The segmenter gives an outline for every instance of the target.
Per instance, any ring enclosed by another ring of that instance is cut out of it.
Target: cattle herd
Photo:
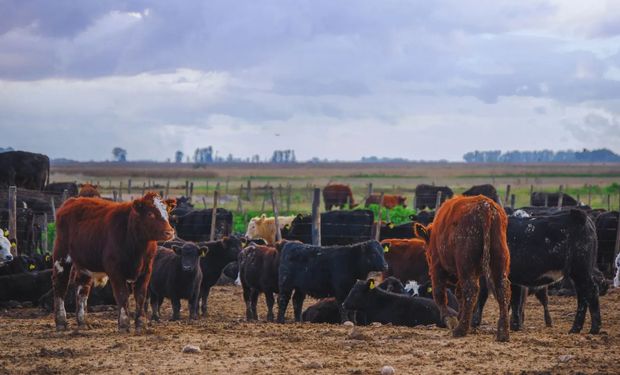
[[[75,312],[77,328],[87,327],[87,307],[97,304],[117,304],[118,331],[130,331],[130,315],[138,332],[144,328],[144,317],[153,323],[161,319],[160,307],[166,298],[172,303],[172,320],[181,319],[181,301],[186,300],[189,320],[206,316],[209,292],[224,273],[242,286],[246,320],[258,320],[257,305],[259,294],[264,294],[267,307],[266,321],[284,323],[290,300],[295,322],[338,323],[349,321],[362,325],[378,323],[411,326],[433,324],[451,329],[454,337],[467,335],[471,328],[479,325],[489,291],[494,295],[500,311],[495,339],[508,342],[511,330],[522,329],[524,301],[533,292],[544,307],[546,325],[553,324],[547,306],[548,288],[560,284],[578,299],[571,333],[581,332],[587,311],[591,318],[590,334],[600,332],[602,324],[598,295],[604,294],[619,260],[607,244],[610,230],[617,227],[618,213],[592,209],[566,197],[562,208],[541,207],[539,195],[532,196],[533,205],[515,210],[502,207],[495,189],[489,185],[475,187],[456,197],[448,187],[418,185],[414,206],[419,210],[406,225],[376,224],[373,212],[366,209],[343,210],[357,206],[349,186],[330,184],[322,191],[327,212],[321,213],[322,246],[312,245],[312,216],[280,216],[277,221],[264,215],[251,219],[244,234],[232,233],[232,213],[225,210],[195,210],[188,199],[165,199],[152,192],[130,202],[114,202],[100,197],[94,186],[84,186],[77,197],[66,200],[56,212],[56,233],[53,255],[12,256],[10,241],[0,234],[0,301],[30,301],[53,310],[56,330],[68,329],[67,310]],[[402,196],[369,195],[366,203],[383,203],[387,210],[407,203]],[[208,241],[212,217],[216,217],[216,240]],[[306,295],[321,300],[303,310]],[[135,312],[129,313],[129,295],[135,298]],[[558,197],[546,196],[541,199],[546,205]],[[619,287],[620,277],[616,273],[614,284]]]

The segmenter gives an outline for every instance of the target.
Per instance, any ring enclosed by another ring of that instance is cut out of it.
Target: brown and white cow
[[[424,285],[429,279],[429,269],[426,257],[426,242],[420,239],[387,239],[380,242],[383,247],[385,260],[388,264],[388,269],[384,274],[385,277],[393,276],[400,280],[404,284],[411,280],[415,280],[420,285]]]
[[[510,260],[510,255],[506,240],[507,218],[502,208],[489,198],[480,195],[473,197],[456,197],[445,202],[438,211],[433,224],[426,227],[416,223],[414,228],[417,235],[428,243],[427,256],[432,284],[433,298],[438,305],[443,319],[448,318],[448,310],[446,306],[446,283],[455,281],[459,303],[459,321],[453,331],[453,337],[465,336],[469,331],[473,311],[480,289],[479,280],[481,276],[485,276],[488,282],[493,285],[496,298],[498,302],[500,315],[498,323],[497,341],[509,341],[508,318],[508,309],[510,301],[510,283],[508,279]],[[454,324],[454,317],[448,319],[449,326]]]
[[[393,209],[394,207],[401,206],[406,207],[406,199],[408,198],[399,195],[384,194],[383,201],[383,207],[389,209]],[[371,204],[380,204],[380,195],[376,194],[372,194],[367,198],[365,203],[365,207],[367,207]]]
[[[128,284],[132,284],[136,304],[135,323],[136,331],[140,331],[143,325],[142,317],[147,288],[151,277],[154,257],[157,252],[157,240],[171,240],[174,236],[174,231],[168,221],[168,213],[175,205],[174,200],[163,201],[157,194],[150,192],[143,197],[130,202],[117,203],[95,198],[74,198],[67,200],[57,212],[56,233],[53,256],[53,280],[55,321],[57,330],[67,329],[67,323],[64,300],[71,274],[75,279],[76,290],[76,315],[78,327],[86,326],[85,317],[86,304],[92,284],[101,285],[110,280],[118,308],[118,331],[129,331],[128,299],[130,292]]]

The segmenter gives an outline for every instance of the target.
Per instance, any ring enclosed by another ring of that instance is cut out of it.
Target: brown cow
[[[130,293],[128,283],[132,284],[136,302],[135,325],[137,333],[141,330],[143,325],[142,318],[145,298],[152,271],[154,257],[157,252],[157,240],[171,240],[174,236],[174,231],[168,221],[168,212],[175,206],[174,200],[163,201],[157,194],[149,192],[143,197],[132,202],[117,203],[95,198],[72,198],[66,201],[57,212],[56,227],[56,236],[53,255],[53,279],[55,322],[57,331],[67,329],[66,312],[64,306],[64,300],[71,273],[74,277],[77,288],[76,295],[76,315],[78,327],[85,327],[85,312],[86,302],[92,285],[105,284],[109,276],[118,309],[118,331],[129,331],[128,298]]]
[[[80,197],[87,197],[100,198],[101,196],[98,190],[97,186],[87,183],[80,185],[80,189],[78,195]]]
[[[351,189],[348,185],[338,184],[328,184],[323,190],[323,198],[325,205],[326,211],[330,211],[333,205],[342,209],[349,201],[349,210],[359,205],[354,202],[353,194]]]
[[[384,194],[383,203],[383,207],[388,209],[392,209],[397,206],[401,206],[406,207],[406,202],[405,204],[407,198],[400,195],[396,195]],[[365,207],[367,207],[371,204],[380,204],[380,194],[372,194],[367,198],[365,203]]]
[[[404,284],[411,280],[415,280],[422,285],[428,281],[429,277],[429,270],[426,255],[426,243],[420,239],[387,239],[381,242],[384,249],[384,255],[385,259],[388,264],[388,271],[384,272],[384,277],[393,276],[397,278]]]
[[[480,289],[479,280],[484,274],[488,283],[493,285],[500,314],[496,339],[500,341],[508,341],[509,337],[507,313],[510,301],[510,283],[508,279],[510,258],[506,237],[507,219],[502,207],[489,198],[480,195],[473,197],[456,197],[445,202],[438,211],[433,224],[426,227],[416,223],[414,227],[416,235],[424,239],[428,243],[427,255],[432,283],[433,297],[441,311],[442,319],[448,318],[446,303],[446,282],[456,282],[457,294],[459,301],[459,320],[453,331],[453,337],[465,336],[469,331],[474,307]],[[447,324],[453,327],[454,317],[449,317]]]

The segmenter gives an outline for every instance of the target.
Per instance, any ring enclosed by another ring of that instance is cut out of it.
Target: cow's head
[[[364,269],[369,272],[376,271],[387,271],[388,265],[385,260],[384,255],[384,248],[378,241],[372,240],[367,242],[363,246],[363,254],[361,259],[366,263]]]
[[[406,202],[407,198],[402,196],[399,196],[398,199],[398,204],[403,206],[405,209],[407,206]]]
[[[80,185],[79,184],[80,188],[78,195],[80,197],[101,197],[99,191],[98,192],[98,187],[89,183],[85,183]]]
[[[237,260],[238,256],[241,251],[243,247],[242,241],[237,237],[232,236],[228,237],[224,237],[221,241],[225,250],[223,255],[222,253],[223,258],[228,262],[232,262]]]
[[[199,248],[197,244],[190,242],[186,242],[183,246],[173,245],[172,247],[175,252],[181,257],[181,268],[183,272],[193,273],[196,269],[199,264],[199,259],[202,253],[206,253],[208,250],[208,248]]]
[[[134,200],[132,206],[132,212],[130,218],[130,225],[132,225],[134,230],[146,240],[164,241],[174,239],[174,229],[170,226],[169,219],[169,213],[175,206],[175,200],[171,199],[164,201],[157,193],[148,192],[141,198]]]
[[[377,286],[375,280],[371,278],[367,280],[359,280],[354,284],[345,300],[342,305],[345,310],[365,310],[367,307],[369,299],[368,297],[370,293],[374,293]]]
[[[13,257],[11,253],[11,244],[9,240],[1,233],[0,234],[0,266],[1,266],[13,260]]]
[[[429,224],[429,225],[425,227],[425,226],[417,222],[413,224],[413,229],[415,237],[423,240],[428,244],[430,241],[431,236],[432,224]]]

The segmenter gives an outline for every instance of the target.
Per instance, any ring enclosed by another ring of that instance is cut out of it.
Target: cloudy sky
[[[211,145],[222,155],[267,157],[275,149],[294,148],[299,159],[318,157],[354,161],[365,155],[426,159],[458,160],[470,150],[511,150],[608,148],[620,153],[620,2],[616,0],[440,1],[390,0],[226,0],[150,1],[0,0],[0,146],[45,153],[53,157],[100,161],[111,158],[112,147],[119,146],[128,150],[128,159],[167,159],[177,150],[192,152],[195,148]]]

